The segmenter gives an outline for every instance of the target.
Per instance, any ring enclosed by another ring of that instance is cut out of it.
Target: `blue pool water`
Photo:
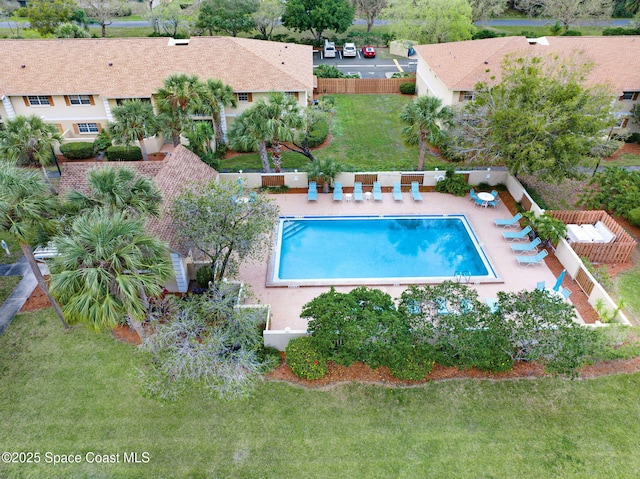
[[[414,281],[453,278],[461,272],[469,277],[496,277],[464,215],[452,216],[336,217],[281,218],[278,233],[278,246],[273,273],[272,282],[305,280],[316,281],[349,280],[370,280],[401,281],[409,279]]]

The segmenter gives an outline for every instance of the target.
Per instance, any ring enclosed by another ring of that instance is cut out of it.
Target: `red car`
[[[366,46],[362,48],[362,53],[365,58],[373,58],[376,56],[376,52],[374,47],[370,46]]]

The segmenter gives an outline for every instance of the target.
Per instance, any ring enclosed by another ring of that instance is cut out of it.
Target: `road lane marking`
[[[404,71],[397,60],[398,59],[393,59],[394,62],[397,68],[400,72],[404,72]]]

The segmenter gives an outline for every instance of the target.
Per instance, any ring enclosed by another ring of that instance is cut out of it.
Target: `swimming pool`
[[[438,282],[448,279],[461,279],[467,281],[495,280],[497,276],[464,215],[430,215],[426,216],[369,216],[347,217],[281,217],[278,227],[276,250],[270,269],[267,285],[376,284],[389,284]]]

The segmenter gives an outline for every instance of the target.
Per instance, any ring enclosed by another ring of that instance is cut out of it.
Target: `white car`
[[[343,57],[356,57],[357,55],[357,51],[355,43],[345,43],[343,47]]]

